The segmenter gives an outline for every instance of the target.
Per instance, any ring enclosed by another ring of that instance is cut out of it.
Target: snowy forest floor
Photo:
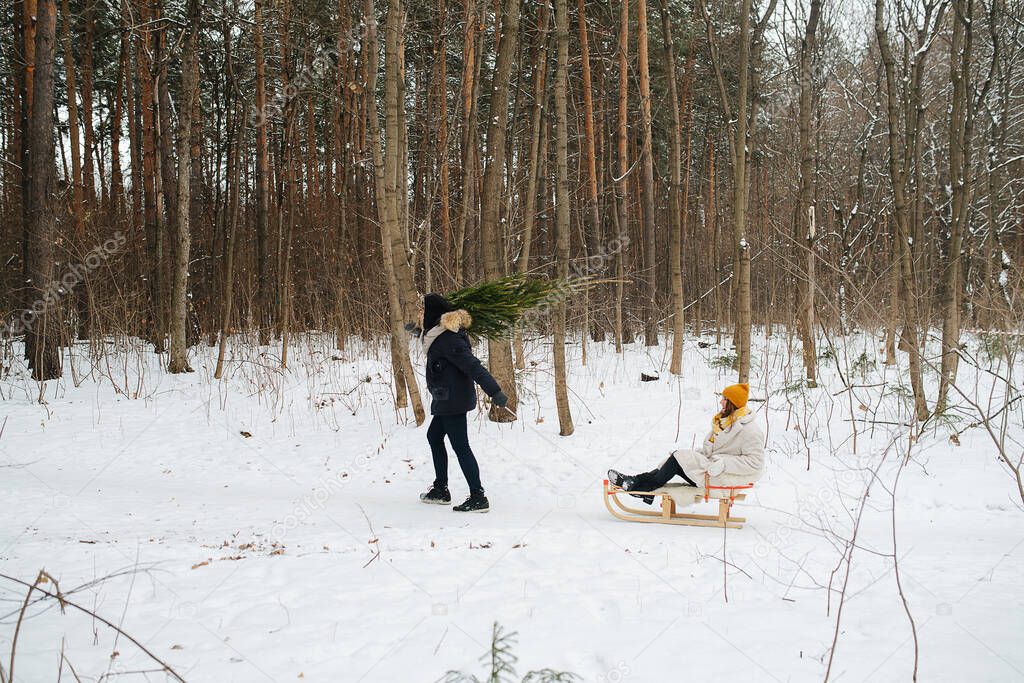
[[[569,347],[569,388],[576,433],[559,438],[548,339],[528,342],[528,368],[521,372],[519,422],[491,424],[481,410],[470,415],[470,436],[492,507],[490,514],[464,516],[416,500],[433,478],[424,429],[393,409],[387,346],[353,341],[345,351],[333,350],[327,337],[305,336],[290,351],[290,369],[280,370],[279,349],[234,345],[225,381],[212,380],[215,349],[194,348],[191,375],[168,375],[150,351],[109,347],[98,362],[89,362],[86,344],[65,357],[65,379],[48,385],[45,405],[19,359],[0,385],[0,572],[31,583],[44,567],[70,599],[119,625],[189,681],[435,681],[452,669],[480,674],[494,621],[519,635],[513,650],[520,674],[547,667],[601,682],[665,680],[683,671],[761,681],[822,680],[836,640],[831,681],[909,681],[915,658],[914,638],[896,578],[917,631],[920,680],[1024,680],[1024,583],[1024,514],[1016,484],[971,407],[956,394],[950,416],[931,421],[906,460],[910,401],[901,370],[883,365],[877,337],[857,335],[823,344],[820,387],[801,388],[798,346],[762,333],[755,337],[751,395],[767,435],[767,474],[736,512],[749,520],[741,530],[632,524],[613,519],[602,506],[601,485],[609,466],[629,472],[653,467],[674,448],[700,443],[716,405],[714,390],[735,380],[727,346],[700,348],[688,337],[682,378],[667,373],[667,348],[632,345],[620,357],[609,344],[588,344],[585,367],[578,342]],[[144,680],[131,672],[160,668],[130,642],[91,618],[47,600],[29,604],[17,643],[15,681],[56,681],[62,652],[83,680]],[[959,387],[993,413],[1003,405],[1006,391],[988,373],[962,363]],[[0,657],[5,667],[26,589],[0,580]],[[1010,451],[1019,455],[1024,428],[1020,402],[1001,414]],[[970,338],[966,348],[1002,376],[1015,369],[986,355],[983,340]],[[453,456],[450,467],[453,498],[460,502],[467,488]],[[658,381],[640,382],[641,372],[661,374]],[[421,351],[413,356],[423,387]],[[926,375],[932,398],[937,378]]]

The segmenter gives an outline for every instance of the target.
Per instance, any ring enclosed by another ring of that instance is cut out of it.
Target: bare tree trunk
[[[282,257],[279,290],[281,294],[280,301],[281,367],[287,368],[292,312],[292,280],[291,267],[292,247],[298,208],[297,192],[300,181],[296,153],[299,149],[297,119],[294,109],[290,109],[286,115],[285,129],[283,135],[281,171],[286,193],[279,206],[279,215],[282,223],[287,224],[281,249]],[[287,205],[287,219],[283,219],[285,207]]]
[[[84,29],[84,39],[80,45],[82,61],[81,80],[81,97],[82,101],[81,120],[84,133],[83,182],[86,205],[92,210],[96,207],[94,162],[93,158],[94,149],[93,106],[94,79],[93,58],[95,15],[94,0],[85,0],[83,15]]]
[[[894,242],[899,238],[894,236],[891,251],[889,271],[890,287],[889,311],[886,321],[886,332],[884,341],[886,366],[893,366],[897,365],[896,350],[896,337],[901,308],[900,286],[901,280],[901,270],[898,247]]]
[[[223,309],[216,365],[214,377],[219,380],[223,375],[227,340],[230,335],[234,296],[234,261],[236,245],[236,234],[239,215],[239,206],[240,152],[244,139],[238,131],[241,127],[241,110],[235,109],[231,116],[236,130],[234,138],[229,137],[228,143],[232,146],[228,163],[228,225],[224,251],[224,280]],[[233,71],[229,52],[226,57],[226,74],[229,81],[233,81]]]
[[[550,21],[547,2],[538,6],[538,18],[537,47],[533,80],[533,102],[531,117],[526,193],[522,200],[524,223],[522,234],[522,245],[518,262],[518,272],[525,275],[528,271],[536,217],[538,176],[541,163],[541,150],[547,146],[543,144],[543,114],[547,97],[546,79],[547,71],[547,37]],[[525,369],[525,362],[521,330],[517,329],[514,335],[516,369]]]
[[[121,125],[124,109],[124,83],[128,73],[129,58],[128,31],[122,27],[119,50],[119,61],[117,75],[114,86],[114,103],[108,124],[110,132],[111,184],[110,196],[111,202],[111,214],[114,220],[119,222],[121,218],[124,193],[123,173],[120,155]]]
[[[53,200],[55,189],[54,106],[54,78],[56,9],[55,0],[39,0],[36,9],[34,39],[34,68],[28,74],[32,84],[31,107],[26,134],[28,173],[26,180],[28,184],[26,264],[28,279],[28,294],[22,320],[26,323],[25,352],[34,381],[44,381],[61,377],[58,325],[60,318],[59,311],[53,310],[57,294],[53,287],[54,245],[56,223]]]
[[[617,123],[618,177],[616,181],[616,205],[618,220],[619,242],[625,241],[629,233],[629,222],[627,206],[629,165],[628,152],[628,101],[629,79],[628,57],[629,23],[629,0],[620,0],[620,24],[618,42],[618,60],[619,82]],[[625,248],[620,248],[616,255],[615,326],[615,340],[616,352],[621,354],[624,335],[623,307],[624,285],[624,268]]]
[[[137,68],[140,88],[142,165],[143,216],[148,259],[150,307],[148,333],[156,353],[161,354],[165,351],[165,320],[162,236],[163,230],[160,201],[158,193],[159,175],[159,156],[156,148],[158,123],[156,89],[154,79],[156,68],[154,63],[155,43],[153,31],[142,31],[139,36]],[[144,23],[155,20],[152,0],[139,0],[138,5],[139,20]]]
[[[397,203],[406,199],[397,197],[399,144],[397,108],[404,105],[398,100],[398,79],[401,71],[398,62],[402,15],[400,0],[392,0],[388,10],[385,41],[386,76],[385,87],[385,102],[387,155],[384,151],[379,120],[374,102],[378,77],[378,57],[377,24],[373,0],[365,0],[365,23],[367,28],[364,48],[367,55],[368,80],[366,93],[370,106],[368,114],[379,220],[381,233],[382,251],[388,298],[392,353],[396,370],[396,399],[407,391],[413,405],[414,416],[417,424],[422,424],[425,416],[408,351],[404,327],[404,310],[400,295],[392,244],[396,240],[400,241]]]
[[[127,116],[131,170],[131,206],[132,215],[130,223],[134,235],[140,235],[144,225],[144,184],[142,172],[143,156],[141,137],[141,103],[137,103],[135,80],[133,73],[137,59],[137,37],[131,36],[128,42],[128,54],[125,75],[125,96],[128,108]],[[127,35],[130,18],[127,0],[123,0],[121,5],[123,29]]]
[[[940,291],[940,303],[943,309],[942,352],[939,387],[935,411],[941,413],[946,409],[949,386],[956,381],[959,357],[962,243],[973,194],[972,155],[972,142],[975,108],[971,79],[973,36],[973,0],[954,0],[950,65],[952,88],[949,129],[949,181],[951,188],[951,211],[948,236],[946,243],[947,260]]]
[[[584,234],[588,257],[598,255],[602,232],[602,228],[598,205],[599,196],[598,191],[592,79],[586,20],[585,0],[578,0],[578,19],[581,56],[582,82],[584,109],[584,123],[586,150],[587,192],[585,202],[585,212],[587,227]],[[605,329],[596,318],[591,318],[589,331],[592,339],[596,342],[604,341]]]
[[[353,152],[349,143],[352,138],[352,108],[349,101],[352,93],[347,81],[353,62],[352,52],[353,40],[351,33],[351,11],[348,0],[339,0],[338,7],[339,18],[337,47],[340,57],[337,65],[331,130],[333,138],[334,188],[328,193],[329,211],[335,218],[335,238],[333,247],[335,287],[335,326],[336,348],[343,351],[351,325],[348,314],[351,309],[347,284],[352,275],[353,260],[348,217],[349,197],[349,161]]]
[[[255,199],[256,261],[256,319],[260,345],[269,344],[273,318],[271,308],[268,211],[270,170],[267,134],[268,118],[270,114],[267,110],[262,6],[264,0],[254,0],[254,41],[256,82],[255,87],[255,114],[252,118],[256,129]]]
[[[385,111],[388,141],[395,140],[395,145],[388,144],[387,151],[391,161],[385,163],[386,181],[385,190],[390,194],[396,229],[389,231],[390,241],[397,283],[404,336],[404,323],[414,320],[412,309],[416,303],[416,290],[413,270],[409,260],[411,248],[408,232],[408,134],[405,116],[404,37],[406,14],[402,0],[395,0],[389,7],[385,50],[393,55],[386,67],[385,93],[386,99]]]
[[[734,121],[730,137],[733,178],[733,227],[735,267],[731,285],[735,292],[735,326],[734,341],[737,353],[737,368],[740,382],[749,382],[751,327],[752,323],[750,249],[747,237],[747,210],[749,183],[747,168],[751,153],[751,130],[756,119],[756,108],[751,102],[751,85],[756,72],[756,58],[752,59],[752,54],[776,5],[776,0],[770,0],[762,18],[752,32],[751,19],[751,0],[742,0],[739,18],[739,31],[738,82],[735,109],[731,106],[720,60],[714,23],[704,2],[699,3],[704,17],[710,51],[722,106],[727,120]]]
[[[721,345],[722,341],[723,314],[722,305],[721,283],[718,274],[721,261],[720,246],[720,224],[718,220],[718,209],[716,181],[717,177],[717,169],[715,163],[715,145],[714,140],[710,138],[708,152],[709,176],[708,203],[708,213],[711,221],[712,253],[713,268],[711,272],[713,280],[715,324],[716,345]]]
[[[567,96],[569,31],[567,0],[555,0],[555,23],[557,50],[557,64],[554,94],[557,129],[556,146],[556,247],[555,252],[558,278],[562,280],[568,277],[569,270],[568,266],[570,233],[568,173],[568,135]],[[568,436],[575,432],[568,399],[566,378],[565,341],[566,332],[565,327],[566,306],[564,298],[559,298],[554,307],[554,326],[553,343],[556,404],[561,436]]]
[[[641,103],[642,147],[641,199],[642,203],[644,271],[644,280],[646,287],[646,299],[644,309],[645,320],[644,333],[646,346],[658,345],[658,331],[656,301],[657,287],[657,270],[656,261],[653,156],[653,143],[648,44],[647,11],[646,0],[637,0],[637,41],[639,85]]]
[[[439,129],[437,151],[438,156],[439,192],[440,206],[439,210],[440,230],[442,246],[441,251],[446,264],[450,261],[451,248],[450,189],[449,152],[448,147],[450,126],[448,118],[447,99],[447,53],[445,24],[447,19],[447,8],[445,0],[438,0],[438,85],[437,92]]]
[[[929,414],[923,383],[921,351],[918,337],[920,326],[914,268],[913,250],[920,240],[915,240],[912,227],[915,223],[913,198],[907,198],[908,179],[920,162],[919,126],[920,122],[918,104],[920,98],[921,76],[931,39],[931,23],[934,5],[928,3],[924,16],[924,28],[917,31],[919,43],[911,76],[899,79],[909,90],[903,97],[898,89],[895,65],[884,17],[884,0],[876,0],[875,6],[874,27],[886,80],[887,101],[889,173],[893,192],[894,213],[897,225],[897,255],[900,263],[901,295],[904,321],[903,338],[908,353],[911,384],[914,396],[914,408],[917,419],[923,422]],[[905,105],[903,130],[905,138],[901,144],[899,137],[900,117],[898,108]],[[936,30],[941,20],[942,8],[935,19]],[[920,185],[915,185],[915,192],[921,192]]]
[[[246,139],[243,107],[240,99],[228,97],[229,107],[226,114],[227,143],[228,151],[226,177],[227,205],[226,209],[227,221],[223,257],[223,305],[214,378],[219,379],[223,377],[227,340],[231,332],[234,298],[234,265],[237,240],[236,236],[240,210],[241,150]],[[223,19],[224,59],[224,71],[226,90],[237,87],[234,66],[231,31],[227,19]]]
[[[16,78],[18,107],[15,113],[18,123],[14,128],[15,138],[13,146],[16,153],[17,163],[11,165],[15,181],[20,181],[21,235],[22,274],[25,280],[30,280],[29,261],[30,238],[29,233],[31,198],[29,159],[29,123],[32,113],[33,89],[35,62],[36,0],[23,0],[20,13],[15,9],[17,38],[11,56],[16,56],[20,47],[21,59],[15,74]],[[29,303],[31,292],[26,292],[24,303]]]
[[[81,156],[81,144],[78,115],[76,73],[72,49],[71,26],[72,21],[68,0],[62,0],[60,10],[62,27],[61,38],[67,89],[67,103],[71,159],[72,213],[73,223],[72,232],[77,250],[84,248],[85,236],[83,182],[83,174]],[[80,283],[75,289],[73,295],[77,311],[76,331],[79,338],[88,338],[89,315],[88,300],[84,283]]]
[[[671,21],[665,0],[660,0],[660,8],[664,48],[664,57],[671,103],[673,126],[670,149],[670,168],[671,174],[669,218],[670,241],[670,272],[673,307],[673,336],[670,366],[670,372],[675,375],[681,375],[684,337],[684,311],[682,267],[683,213],[687,209],[680,196],[683,183],[682,164],[682,145],[683,127],[680,110],[680,100],[678,95]]]
[[[66,75],[69,140],[71,155],[72,214],[74,221],[73,231],[77,238],[81,238],[83,230],[83,201],[82,170],[76,84],[76,70],[73,56],[71,30],[71,17],[68,0],[61,0],[62,44],[64,66]]]
[[[477,23],[476,0],[465,0],[466,13],[463,58],[464,68],[462,82],[462,188],[461,205],[454,240],[454,251],[453,274],[456,285],[463,283],[465,264],[464,246],[467,226],[473,202],[473,164],[474,117],[476,110],[476,86],[475,82],[476,68],[476,43]]]
[[[500,35],[490,97],[490,118],[488,127],[480,222],[484,275],[489,281],[505,275],[505,260],[502,247],[502,233],[499,221],[502,199],[504,194],[503,183],[509,98],[509,83],[516,54],[519,28],[520,0],[508,0],[501,15]],[[493,405],[490,411],[490,420],[497,422],[513,421],[518,402],[510,342],[506,338],[488,341],[488,364],[490,370],[509,398],[508,410]]]
[[[162,255],[165,236],[171,236],[178,228],[179,203],[177,193],[177,185],[178,181],[174,156],[174,136],[171,124],[171,112],[172,108],[169,90],[168,65],[170,58],[167,32],[169,28],[161,28],[157,36],[159,70],[156,85],[156,94],[158,105],[156,121],[157,127],[157,153],[159,190],[157,194],[158,207],[157,214],[160,225],[157,232],[157,249]],[[168,321],[166,328],[162,327],[162,334],[169,332],[170,311],[166,309],[168,302],[162,301]],[[171,268],[175,267],[174,240],[169,245]],[[181,162],[187,164],[187,154]],[[171,286],[173,291],[173,273]],[[161,273],[162,279],[166,275]]]
[[[737,120],[733,145],[733,164],[734,238],[737,251],[735,282],[737,290],[736,303],[736,326],[735,343],[737,351],[737,366],[740,382],[748,382],[750,365],[751,305],[750,280],[750,255],[747,234],[746,216],[748,196],[747,164],[749,155],[748,124],[748,96],[751,77],[749,60],[750,46],[750,24],[751,0],[742,0],[740,17],[739,82],[737,101]]]
[[[189,26],[182,48],[181,96],[178,101],[177,154],[177,193],[178,205],[176,229],[174,238],[171,307],[170,312],[170,354],[168,372],[180,373],[193,371],[187,361],[188,280],[191,240],[190,212],[191,192],[191,166],[189,162],[191,150],[193,105],[198,93],[198,40],[200,17],[199,0],[189,0],[188,11]]]
[[[814,153],[812,149],[810,125],[812,113],[812,64],[816,43],[816,32],[820,14],[821,0],[811,0],[809,13],[800,50],[799,79],[800,106],[799,111],[799,133],[800,179],[796,226],[796,234],[794,238],[797,262],[803,260],[806,265],[803,277],[797,279],[797,326],[802,340],[803,360],[806,382],[809,387],[816,387],[816,361],[814,307],[815,277],[815,207],[812,202],[814,190]]]

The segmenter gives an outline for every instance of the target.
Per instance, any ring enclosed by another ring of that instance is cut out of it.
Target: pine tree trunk
[[[81,80],[81,99],[82,103],[81,120],[84,136],[83,177],[83,183],[86,206],[92,211],[96,208],[95,177],[93,157],[95,142],[93,119],[93,104],[94,82],[93,53],[95,18],[94,0],[86,0],[83,15],[84,27],[84,40],[79,44],[82,59]]]
[[[228,143],[230,150],[227,173],[228,208],[228,224],[224,250],[224,281],[222,318],[218,343],[218,351],[214,377],[221,380],[223,374],[227,340],[230,334],[234,299],[234,263],[236,244],[236,234],[239,216],[240,154],[244,138],[236,133],[235,137],[229,136]],[[233,72],[230,53],[226,53],[226,77],[229,82],[233,82]],[[230,113],[234,127],[238,128],[238,122],[242,115],[240,107]]]
[[[682,268],[683,215],[687,208],[681,197],[683,181],[682,164],[682,146],[683,128],[677,84],[671,20],[664,0],[660,0],[660,8],[664,48],[664,57],[670,97],[673,125],[670,149],[670,168],[671,174],[669,218],[670,241],[670,269],[673,309],[673,333],[670,372],[675,375],[682,374],[682,365],[684,334],[684,299]]]
[[[337,350],[344,350],[350,327],[348,316],[349,308],[347,284],[351,275],[352,260],[347,218],[348,202],[348,166],[349,152],[346,141],[352,138],[349,98],[351,91],[346,81],[351,64],[352,37],[351,32],[351,15],[348,0],[339,0],[338,10],[339,16],[337,47],[340,58],[337,65],[331,122],[334,155],[333,191],[328,192],[328,213],[334,215],[336,229],[333,249],[335,288],[334,312],[336,345]]]
[[[119,222],[123,211],[124,191],[123,173],[120,156],[121,124],[124,113],[124,82],[127,75],[129,52],[127,31],[122,31],[119,48],[119,58],[113,96],[114,101],[108,125],[110,130],[111,186],[110,194],[111,206],[111,214],[115,222]]]
[[[656,301],[657,287],[657,273],[655,232],[653,140],[648,44],[647,11],[646,0],[637,0],[637,42],[639,85],[641,105],[642,151],[642,174],[640,179],[643,229],[642,234],[644,261],[644,282],[646,287],[644,307],[644,329],[645,345],[650,346],[658,345],[658,330]]]
[[[143,208],[146,244],[148,259],[149,300],[150,304],[148,333],[156,353],[162,354],[165,349],[164,267],[162,243],[163,227],[158,191],[159,179],[159,160],[156,147],[158,136],[157,98],[154,77],[156,71],[153,59],[155,53],[154,34],[148,31],[140,32],[137,66],[140,86]],[[138,18],[144,23],[154,20],[154,11],[150,0],[138,0]]]
[[[81,239],[83,235],[84,218],[81,151],[81,143],[78,116],[76,74],[72,48],[71,25],[71,17],[68,0],[61,0],[62,43],[63,59],[66,77],[69,138],[71,157],[72,213],[74,222],[73,231],[76,238]]]
[[[32,100],[26,132],[28,201],[26,205],[26,218],[28,294],[26,308],[21,318],[26,325],[25,352],[34,381],[44,381],[61,377],[58,328],[60,319],[59,310],[54,310],[58,295],[53,285],[54,249],[56,222],[53,199],[55,195],[54,98],[54,79],[56,12],[55,0],[39,0],[36,9],[33,42],[33,69],[29,73],[31,92],[27,80],[25,98]]]
[[[271,297],[268,217],[270,188],[270,171],[267,129],[270,114],[267,110],[264,37],[262,8],[264,0],[254,0],[255,98],[254,124],[256,131],[255,195],[256,265],[256,318],[260,345],[268,345],[273,324]]]
[[[83,185],[83,174],[81,158],[76,81],[76,70],[73,57],[71,33],[71,17],[68,0],[62,0],[60,9],[62,28],[62,47],[67,89],[67,105],[71,156],[72,216],[73,221],[72,232],[77,248],[84,248],[85,239]],[[73,295],[77,311],[76,335],[80,338],[88,338],[88,302],[84,283],[80,283],[74,290]]]
[[[555,0],[555,20],[557,51],[557,65],[554,92],[557,132],[556,143],[556,246],[555,253],[558,277],[562,280],[568,277],[569,240],[570,234],[569,213],[568,162],[567,158],[568,136],[567,97],[569,33],[567,0]],[[556,405],[561,436],[568,436],[575,432],[569,404],[566,376],[565,341],[566,333],[565,326],[566,306],[564,298],[559,298],[554,307],[554,328],[553,343]]]
[[[281,293],[279,326],[281,337],[281,368],[287,368],[292,314],[292,281],[291,264],[293,239],[298,211],[298,186],[301,181],[299,177],[297,153],[300,149],[298,137],[298,119],[293,109],[289,109],[285,119],[285,128],[282,140],[282,171],[285,188],[282,201],[279,205],[279,214],[282,225],[286,225],[281,248],[281,261],[279,290]],[[283,217],[287,207],[287,218]]]
[[[466,12],[463,57],[464,68],[462,82],[462,162],[461,205],[454,238],[453,274],[456,286],[461,285],[465,275],[464,250],[467,226],[470,217],[471,207],[474,203],[473,180],[473,149],[477,88],[475,82],[476,66],[476,37],[478,21],[476,7],[477,0],[466,0],[465,4]]]
[[[218,344],[218,350],[214,378],[221,379],[223,375],[227,341],[231,331],[234,299],[234,268],[236,245],[236,236],[240,209],[241,151],[246,138],[241,132],[245,130],[243,119],[244,114],[241,101],[229,98],[229,108],[226,115],[227,140],[228,151],[226,179],[227,208],[227,225],[224,243],[223,258],[223,304]],[[224,72],[226,87],[231,88],[236,86],[231,33],[225,20],[224,41]]]
[[[618,176],[616,180],[616,205],[618,229],[618,241],[627,245],[629,240],[628,187],[629,162],[628,153],[628,102],[629,80],[628,55],[629,43],[629,0],[620,0],[620,24],[618,42],[618,70],[619,80],[617,126]],[[616,353],[622,354],[625,333],[623,315],[625,246],[616,252],[615,311],[615,341]]]
[[[598,203],[599,199],[598,190],[593,95],[589,47],[586,22],[585,0],[577,1],[584,110],[584,123],[586,154],[587,188],[584,211],[586,223],[586,228],[584,232],[587,255],[593,257],[599,254],[602,237],[602,228]],[[605,329],[596,318],[591,318],[589,333],[595,342],[603,342],[605,337]]]
[[[445,25],[447,18],[447,9],[445,0],[438,0],[437,22],[438,67],[438,83],[436,94],[438,105],[438,119],[439,129],[437,145],[439,184],[439,214],[441,245],[441,254],[446,264],[450,262],[451,246],[450,190],[449,153],[449,126],[447,103],[448,92],[447,81],[447,53]]]
[[[137,36],[132,35],[129,40],[128,45],[129,52],[126,64],[125,93],[128,108],[127,112],[129,141],[129,152],[131,166],[132,208],[131,228],[134,236],[141,235],[144,227],[144,205],[143,154],[141,138],[141,107],[137,102],[135,83],[136,79],[133,75],[133,70],[138,61],[137,52]],[[122,0],[122,8],[121,19],[123,26],[122,30],[127,34],[130,17],[127,0]]]
[[[542,149],[547,149],[543,142],[543,116],[547,94],[546,80],[548,55],[547,46],[547,38],[550,21],[547,2],[538,6],[537,48],[533,71],[533,104],[532,104],[526,191],[521,201],[524,216],[523,220],[522,241],[517,270],[521,274],[526,274],[529,270],[529,264],[537,213],[537,188]],[[514,337],[516,369],[525,369],[525,362],[521,329],[516,329]]]

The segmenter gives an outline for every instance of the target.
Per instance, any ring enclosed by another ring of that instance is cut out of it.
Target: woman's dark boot
[[[420,498],[421,502],[429,504],[436,504],[447,505],[451,503],[451,497],[447,486],[439,486],[434,483],[427,492],[420,494]]]
[[[609,483],[627,491],[633,490],[648,491],[658,488],[657,482],[653,480],[653,474],[649,472],[636,475],[625,475],[611,468],[607,473]],[[631,494],[649,505],[653,504],[654,497],[649,495],[641,495]]]
[[[461,504],[454,507],[452,511],[461,512],[470,512],[485,513],[489,511],[489,504],[488,500],[482,491],[473,493]]]
[[[613,485],[621,488],[623,486],[623,482],[626,476],[614,469],[609,469],[606,475],[609,483]]]

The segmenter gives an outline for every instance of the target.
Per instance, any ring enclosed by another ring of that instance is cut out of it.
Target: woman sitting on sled
[[[712,430],[698,450],[683,449],[674,451],[658,468],[635,475],[625,475],[615,470],[608,470],[609,482],[627,491],[651,492],[663,486],[677,475],[689,486],[703,486],[706,474],[712,486],[725,486],[742,485],[756,481],[762,475],[764,463],[764,435],[747,408],[749,385],[744,383],[727,386],[722,392],[721,411],[712,418]],[[638,496],[648,504],[653,503],[653,496]]]

